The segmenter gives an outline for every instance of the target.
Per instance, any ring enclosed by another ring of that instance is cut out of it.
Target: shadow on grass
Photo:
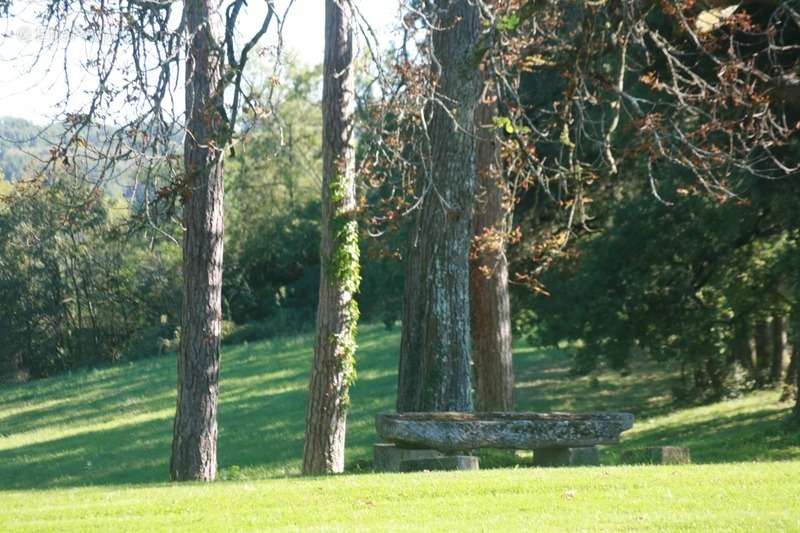
[[[100,370],[88,370],[0,390],[0,490],[7,490],[94,485],[159,483],[167,481],[175,397],[175,364],[173,355]],[[218,457],[221,477],[268,477],[298,474],[302,456],[307,382],[313,351],[313,338],[306,336],[236,346],[224,349],[220,389]],[[348,464],[359,464],[368,459],[374,439],[374,414],[389,409],[394,390],[398,335],[385,333],[380,327],[364,327],[360,336],[359,379],[351,393],[353,405],[348,422]]]
[[[98,431],[90,431],[0,451],[0,488],[7,490],[110,484],[136,484],[162,482],[167,479],[172,419],[164,418],[146,422]]]
[[[11,490],[92,485],[161,483],[167,481],[175,394],[175,355],[97,370],[89,370],[27,384],[0,389],[0,490]],[[658,418],[672,409],[669,392],[676,376],[645,364],[626,377],[609,371],[593,377],[570,377],[564,352],[519,347],[515,353],[517,410],[548,411],[632,410],[641,425],[620,446],[607,449],[607,457],[613,462],[622,449],[662,444],[689,445],[695,462],[800,459],[800,435],[785,433],[780,422],[785,413],[766,397],[750,401],[747,413],[731,407],[728,415],[686,410],[692,415]],[[297,475],[302,457],[307,381],[313,350],[313,337],[305,336],[227,347],[223,352],[218,442],[220,475],[222,479],[257,478]],[[359,335],[358,378],[351,391],[352,407],[348,418],[347,471],[356,472],[370,468],[372,445],[377,441],[374,429],[374,414],[394,410],[399,332],[388,333],[380,326],[365,326]],[[482,454],[483,468],[529,464],[529,458],[497,451]],[[641,422],[647,418],[654,420],[652,428]]]
[[[680,383],[678,374],[665,363],[656,363],[649,361],[634,361],[628,373],[624,375],[617,371],[601,370],[586,376],[575,376],[570,373],[570,360],[568,352],[554,348],[535,348],[523,345],[515,349],[515,370],[516,376],[515,399],[517,409],[545,412],[554,411],[586,412],[591,411],[618,411],[631,412],[639,419],[664,414],[674,409],[671,394],[672,388]]]
[[[791,408],[776,408],[776,403],[766,405],[761,409],[746,413],[730,415],[721,415],[715,418],[695,421],[683,420],[674,423],[657,426],[651,429],[646,427],[627,437],[619,447],[607,449],[608,456],[614,460],[624,449],[671,445],[689,447],[693,463],[715,463],[794,460],[800,459],[800,432],[786,428],[785,423]]]

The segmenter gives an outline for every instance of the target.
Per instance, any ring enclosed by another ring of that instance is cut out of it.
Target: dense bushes
[[[152,356],[177,350],[180,340],[181,268],[179,243],[141,230],[127,231],[132,209],[129,201],[112,198],[115,194],[63,177],[33,185],[14,174],[11,181],[0,180],[0,226],[0,301],[6,306],[0,317],[0,375],[20,373],[38,377],[81,366]],[[275,89],[274,103],[282,122],[253,128],[226,163],[226,201],[225,264],[223,282],[223,341],[227,345],[314,330],[320,270],[319,257],[321,115],[319,101],[321,75],[318,68],[293,71],[290,82]],[[392,324],[399,316],[402,275],[400,261],[383,253],[382,245],[365,235],[362,244],[367,261],[362,269],[363,289],[359,297],[363,320]],[[180,241],[180,227],[160,227]],[[18,123],[2,123],[2,127],[20,129],[18,137],[27,134]]]
[[[227,322],[223,329],[222,343],[226,345],[234,345],[246,342],[251,342],[283,336],[290,336],[313,331],[315,323],[315,313],[307,308],[285,309],[277,312],[267,319],[259,321],[253,321],[242,324]]]
[[[28,374],[37,377],[80,366],[119,360],[145,332],[158,328],[159,335],[170,336],[178,321],[179,283],[178,256],[174,248],[165,243],[149,243],[143,235],[129,237],[120,231],[119,219],[127,214],[125,206],[113,202],[91,187],[65,180],[45,186],[17,182],[0,212],[0,300],[5,305],[0,317],[0,362],[5,374]]]
[[[715,399],[744,389],[780,383],[784,375],[789,382],[795,377],[786,371],[790,345],[797,333],[796,303],[800,292],[800,280],[797,276],[800,242],[794,214],[781,203],[796,196],[793,182],[749,182],[748,199],[717,199],[704,194],[691,194],[678,183],[664,182],[666,204],[646,192],[617,202],[604,226],[584,238],[541,279],[550,295],[525,299],[528,332],[535,332],[537,341],[552,343],[566,340],[581,341],[575,351],[574,370],[579,373],[589,372],[602,362],[622,370],[634,356],[674,362],[684,370],[685,384],[673,396],[684,399]]]

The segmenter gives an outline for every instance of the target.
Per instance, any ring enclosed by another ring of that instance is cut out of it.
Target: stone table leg
[[[400,472],[400,466],[403,461],[412,460],[433,459],[445,457],[445,455],[438,451],[430,449],[424,449],[402,448],[390,443],[379,443],[374,446],[373,470],[377,472]]]
[[[456,455],[438,458],[420,459],[405,460],[400,463],[400,472],[410,472],[433,471],[441,470],[450,471],[455,470],[459,471],[466,470],[479,470],[479,460],[476,456]]]
[[[594,466],[600,464],[598,449],[593,445],[588,447],[564,447],[538,448],[534,450],[534,465],[551,467],[560,466]]]

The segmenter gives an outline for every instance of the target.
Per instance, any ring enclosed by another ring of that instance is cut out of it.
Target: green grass
[[[0,531],[20,527],[39,529],[172,529],[196,526],[200,520],[217,529],[261,529],[269,527],[382,528],[418,527],[446,529],[480,528],[595,529],[800,529],[796,481],[800,475],[800,433],[786,431],[782,424],[790,405],[777,403],[777,392],[761,392],[718,404],[674,410],[669,392],[676,379],[675,374],[642,362],[628,377],[605,371],[593,377],[571,378],[563,352],[519,346],[515,352],[518,410],[628,410],[637,415],[637,423],[619,445],[604,450],[604,463],[614,464],[621,449],[658,444],[689,445],[695,463],[725,463],[677,468],[655,467],[611,467],[553,470],[527,468],[488,470],[475,474],[382,475],[369,474],[312,480],[297,479],[302,451],[305,398],[313,341],[309,335],[225,348],[222,367],[219,449],[220,478],[232,481],[208,485],[166,485],[176,381],[174,355],[0,388]],[[352,391],[352,408],[348,421],[347,462],[350,473],[368,472],[374,436],[374,414],[393,409],[399,335],[377,326],[365,326],[359,338],[358,380]],[[531,459],[498,452],[483,454],[482,467],[523,465]]]
[[[800,530],[800,501],[795,490],[800,473],[800,462],[679,467],[640,467],[496,470],[462,473],[339,476],[331,479],[291,479],[174,486],[163,484],[145,487],[101,487],[34,492],[3,493],[0,509],[0,530],[20,529],[51,530],[229,531],[278,529],[463,531],[468,530],[518,531],[666,531],[779,531]]]
[[[597,375],[577,378],[570,376],[568,360],[557,350],[524,348],[515,351],[515,364],[517,375],[516,399],[518,409],[538,411],[562,410],[571,411],[614,410],[633,412],[636,416],[634,429],[624,434],[621,445],[607,448],[604,460],[613,464],[623,449],[662,445],[689,446],[694,463],[800,460],[800,432],[787,430],[784,423],[790,412],[792,404],[779,402],[780,392],[776,390],[758,391],[739,398],[707,405],[676,409],[670,391],[679,384],[678,371],[665,371],[666,366],[645,362],[635,363],[627,376],[614,372],[603,372]]]

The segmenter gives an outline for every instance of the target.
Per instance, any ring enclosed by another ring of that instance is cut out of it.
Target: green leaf
[[[496,26],[497,30],[503,32],[513,31],[517,29],[521,21],[520,16],[516,12],[501,18],[497,21]]]

